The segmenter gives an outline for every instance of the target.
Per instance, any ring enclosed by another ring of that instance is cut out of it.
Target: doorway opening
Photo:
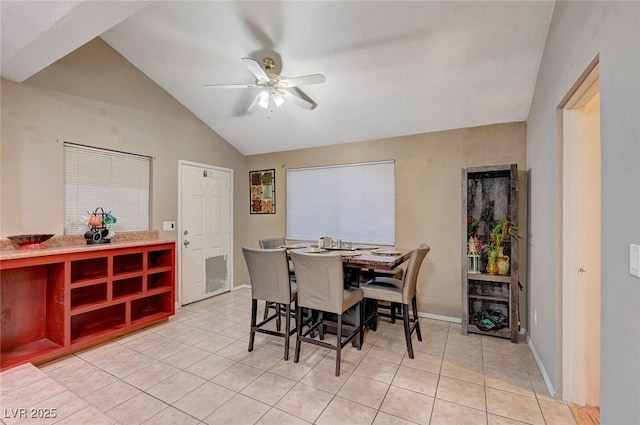
[[[598,58],[596,58],[578,80],[558,107],[559,127],[561,134],[562,219],[562,292],[562,340],[561,359],[562,375],[561,390],[563,400],[579,406],[600,406],[601,306],[601,152],[600,129],[600,92]]]

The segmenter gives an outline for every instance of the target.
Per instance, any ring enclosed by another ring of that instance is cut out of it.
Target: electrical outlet
[[[164,231],[168,231],[175,230],[175,222],[171,221],[164,221],[163,224],[163,229]]]
[[[534,325],[538,326],[536,325],[538,324],[537,321],[537,310],[534,309],[534,316],[533,314],[534,318],[533,316]]]

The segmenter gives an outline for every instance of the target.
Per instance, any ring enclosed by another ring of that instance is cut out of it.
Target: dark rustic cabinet
[[[507,274],[493,274],[487,273],[486,265],[487,253],[481,254],[479,261],[479,273],[469,273],[468,243],[470,234],[475,232],[482,243],[489,244],[491,228],[503,217],[514,225],[518,225],[517,176],[517,164],[505,165],[464,168],[462,172],[462,239],[461,243],[462,269],[462,334],[473,333],[509,338],[514,343],[518,341],[519,322],[518,255],[518,241],[513,236],[505,242],[504,253],[510,257],[510,266]],[[477,324],[478,312],[483,311],[490,312],[498,311],[505,315],[508,326],[500,329],[483,330]]]

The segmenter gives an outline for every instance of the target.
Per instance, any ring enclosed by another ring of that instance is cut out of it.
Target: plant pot
[[[498,268],[497,261],[498,257],[496,252],[490,252],[488,255],[487,269],[487,273],[495,275],[498,274]]]
[[[509,273],[510,264],[510,260],[508,256],[498,256],[497,259],[496,263],[498,271],[498,274],[503,275],[508,275]]]

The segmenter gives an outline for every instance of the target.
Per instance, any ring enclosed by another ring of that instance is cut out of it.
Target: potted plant
[[[510,222],[505,218],[500,218],[492,229],[490,235],[490,240],[488,248],[488,257],[487,272],[491,274],[508,274],[509,268],[509,257],[503,253],[505,243],[510,241],[511,237],[519,238],[518,232],[520,227]]]

